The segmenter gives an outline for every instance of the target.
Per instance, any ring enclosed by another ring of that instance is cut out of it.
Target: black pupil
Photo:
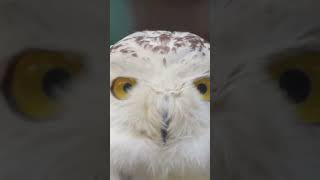
[[[61,69],[57,68],[59,69],[54,69],[47,72],[44,77],[43,80],[43,89],[46,95],[50,97],[55,98],[61,93],[61,91],[65,90],[66,86],[69,82],[71,78],[71,77],[70,73],[65,71],[66,70]]]
[[[129,83],[125,83],[123,87],[124,92],[128,93],[128,92],[132,87],[133,86]]]
[[[205,94],[207,91],[207,86],[205,84],[201,83],[197,85],[197,88],[201,94]]]
[[[296,70],[291,70],[287,71],[281,75],[279,82],[280,86],[280,88],[284,90],[287,94],[295,103],[299,103],[304,102],[309,95],[311,91],[311,82],[309,78],[303,71],[294,69]]]

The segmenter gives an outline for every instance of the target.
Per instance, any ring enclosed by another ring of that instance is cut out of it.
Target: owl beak
[[[168,131],[171,119],[171,116],[169,110],[172,105],[172,101],[171,100],[170,95],[162,95],[164,96],[160,96],[159,99],[158,107],[162,123],[161,121],[161,125],[162,124],[160,131],[161,133],[161,137],[164,144],[166,144],[168,137],[169,133]]]
[[[168,134],[168,128],[171,120],[168,114],[168,111],[165,111],[163,114],[163,125],[161,129],[161,134],[163,143],[165,144],[167,142]]]

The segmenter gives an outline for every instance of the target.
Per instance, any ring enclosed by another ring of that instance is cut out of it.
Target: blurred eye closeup
[[[111,93],[112,91],[113,96],[119,100],[125,100],[129,98],[129,91],[137,84],[136,79],[132,78],[124,77],[119,77],[114,80],[113,81],[111,88]]]
[[[270,71],[273,79],[278,83],[279,87],[291,101],[293,103],[296,105],[298,113],[301,115],[305,123],[312,124],[316,124],[320,123],[320,113],[319,109],[320,105],[320,52],[308,52],[293,56],[287,56],[280,58],[280,60],[270,66]]]
[[[79,75],[83,68],[83,64],[81,62],[81,57],[77,54],[69,52],[65,52],[33,49],[22,52],[12,59],[13,61],[8,68],[3,85],[5,96],[7,97],[9,105],[15,110],[22,114],[35,120],[47,118],[52,116],[61,110],[59,101],[63,93],[67,90],[73,79]]]
[[[194,84],[196,88],[202,96],[203,100],[208,101],[210,101],[210,78],[208,77],[203,77],[205,78],[201,78],[194,81]]]

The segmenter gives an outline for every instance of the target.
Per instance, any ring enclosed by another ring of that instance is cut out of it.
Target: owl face
[[[104,176],[103,158],[104,153],[101,147],[105,142],[105,110],[106,102],[100,98],[104,96],[103,75],[107,71],[100,65],[105,63],[105,50],[102,46],[105,33],[103,16],[100,16],[98,3],[90,2],[90,7],[84,3],[75,1],[57,1],[53,2],[47,1],[2,1],[0,5],[1,12],[0,19],[1,32],[0,67],[1,90],[0,97],[1,130],[0,141],[1,145],[0,156],[1,162],[0,179],[19,179],[26,177],[33,179],[88,179],[98,176]],[[92,30],[92,26],[99,27]]]
[[[318,3],[314,1],[308,1],[308,4],[302,4],[297,1],[262,1],[257,2],[241,1],[219,6],[217,13],[222,21],[216,21],[217,30],[215,36],[216,49],[213,64],[217,85],[216,103],[213,107],[213,113],[214,125],[212,131],[215,138],[216,175],[218,179],[315,179],[319,178],[318,170],[319,166],[319,128],[318,124],[320,117],[318,113],[318,83],[319,74],[317,68],[319,64],[319,39],[316,21],[311,18],[318,16],[319,12],[313,10]],[[235,21],[234,17],[239,17]]]
[[[202,38],[190,33],[158,31],[145,31],[135,33],[123,39],[111,47],[110,62],[111,69],[110,84],[111,89],[110,96],[111,105],[110,109],[111,115],[111,127],[114,129],[124,129],[129,132],[142,138],[150,140],[158,144],[174,142],[179,138],[200,134],[204,129],[208,129],[210,122],[209,114],[210,102],[210,75],[209,44],[205,42]]]

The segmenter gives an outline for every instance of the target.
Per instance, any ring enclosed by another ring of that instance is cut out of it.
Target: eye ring
[[[129,98],[129,94],[133,87],[137,84],[137,80],[135,78],[125,77],[118,77],[113,80],[111,88],[111,92],[114,97],[119,100],[125,100]]]
[[[206,101],[210,101],[210,78],[208,77],[202,77],[204,78],[199,78],[197,79],[193,82],[195,87],[197,90],[201,95],[203,100]]]
[[[31,49],[26,49],[13,56],[10,60],[10,62],[7,66],[5,74],[1,84],[3,94],[6,99],[9,106],[12,111],[22,116],[25,120],[32,121],[43,122],[51,119],[64,109],[60,105],[61,96],[56,94],[51,97],[45,93],[54,93],[53,88],[57,88],[57,85],[62,85],[62,82],[69,87],[70,81],[75,79],[84,71],[83,56],[75,52],[48,50],[44,49],[30,48]],[[60,69],[60,72],[68,73],[73,77],[67,80],[65,77],[56,78],[57,73],[53,73],[55,69]]]

